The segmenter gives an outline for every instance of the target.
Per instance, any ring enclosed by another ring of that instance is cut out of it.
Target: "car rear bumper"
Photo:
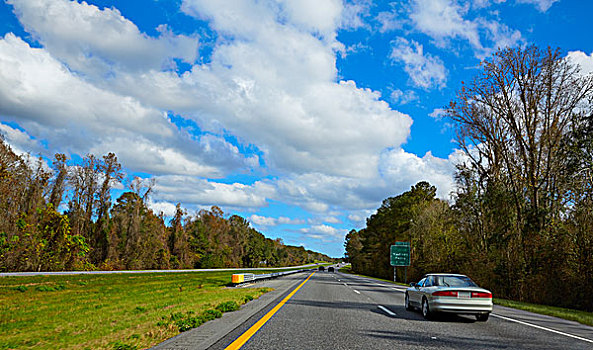
[[[431,311],[440,312],[444,312],[462,314],[479,314],[492,312],[492,299],[460,299],[452,297],[442,297],[440,298],[429,301],[429,306]]]

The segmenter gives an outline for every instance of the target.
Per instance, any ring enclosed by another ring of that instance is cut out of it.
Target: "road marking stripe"
[[[544,330],[577,339],[591,343],[593,343],[593,340],[585,338],[571,334],[563,332],[553,329],[537,325],[522,321],[499,315],[495,314],[491,314],[491,316],[492,316],[503,319],[509,321],[514,322],[539,329]]]
[[[235,341],[225,348],[225,350],[234,350],[239,349],[260,329],[280,308],[301,288],[311,277],[315,272],[314,272],[306,279],[287,296],[277,305],[271,310],[263,317],[250,328],[235,340]]]
[[[353,290],[355,293],[360,294],[360,292],[356,290]]]
[[[344,286],[348,286],[345,282],[344,284],[343,282]]]
[[[380,305],[378,305],[378,309],[379,308],[385,312],[389,315],[393,317],[397,315],[396,314],[385,307],[384,307]]]

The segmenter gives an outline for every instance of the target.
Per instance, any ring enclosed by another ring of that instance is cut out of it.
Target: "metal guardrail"
[[[297,273],[316,270],[314,269],[299,269],[301,270],[286,271],[280,272],[276,272],[264,274],[254,274],[250,273],[238,274],[233,274],[231,278],[231,283],[235,286],[239,286],[246,283],[255,282],[279,277]]]
[[[49,275],[72,275],[95,274],[126,274],[149,273],[177,273],[200,272],[211,272],[234,271],[265,270],[277,270],[297,268],[315,267],[315,264],[307,264],[307,265],[283,267],[264,268],[260,267],[256,268],[227,268],[205,269],[186,269],[164,270],[128,270],[106,271],[69,271],[37,272],[0,272],[0,277],[17,276],[26,276]]]

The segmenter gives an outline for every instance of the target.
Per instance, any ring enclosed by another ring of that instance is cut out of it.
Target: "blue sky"
[[[593,72],[592,2],[573,0],[419,0],[389,1],[287,0],[252,1],[160,0],[130,1],[8,0],[0,4],[0,130],[15,150],[49,158],[58,151],[76,159],[89,153],[100,155],[114,151],[129,175],[155,179],[156,186],[150,204],[153,209],[170,215],[179,201],[190,213],[218,204],[226,213],[243,215],[266,236],[335,256],[343,256],[343,238],[350,229],[360,229],[384,199],[407,190],[418,181],[425,180],[438,187],[438,196],[447,200],[452,190],[455,164],[463,159],[453,141],[454,131],[441,112],[453,98],[462,81],[469,81],[478,71],[478,65],[499,47],[535,45],[559,47],[563,55],[581,65],[584,72]]]

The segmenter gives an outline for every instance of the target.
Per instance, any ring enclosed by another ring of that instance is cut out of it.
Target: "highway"
[[[431,321],[424,320],[419,312],[406,311],[403,306],[404,297],[403,288],[383,282],[340,273],[316,272],[240,349],[384,349],[396,347],[400,349],[593,349],[593,328],[580,325],[576,323],[497,306],[488,322],[476,322],[471,316],[452,316],[442,315]],[[224,349],[260,319],[273,307],[273,302],[268,308],[255,315],[225,336],[209,348]],[[304,280],[308,275],[294,276]],[[287,296],[285,292],[279,299]]]

